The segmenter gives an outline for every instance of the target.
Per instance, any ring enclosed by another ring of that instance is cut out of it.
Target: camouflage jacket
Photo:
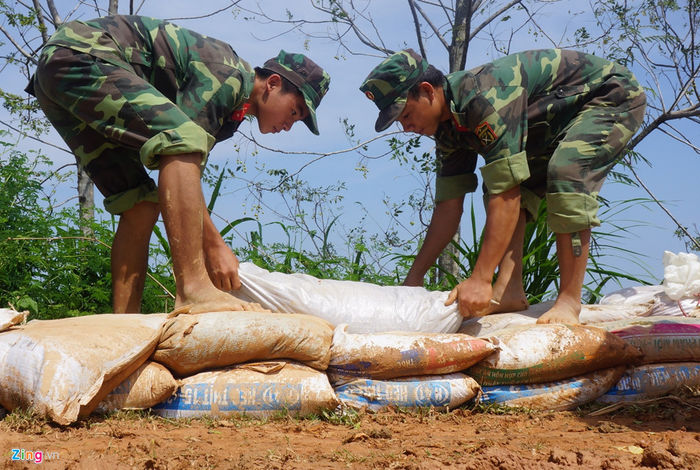
[[[233,118],[232,112],[240,109],[250,96],[254,80],[254,72],[250,65],[239,57],[233,49],[226,43],[164,21],[146,17],[132,16],[111,16],[88,21],[76,21],[67,23],[56,31],[46,44],[46,48],[60,46],[92,55],[112,64],[134,72],[147,81],[174,103],[190,118],[219,141],[229,138],[236,131],[243,117]]]
[[[478,188],[478,180],[475,174],[478,153],[484,157],[486,163],[480,169],[489,194],[499,194],[525,181],[530,175],[527,160],[535,158],[549,158],[567,125],[609,76],[631,74],[621,66],[595,56],[573,51],[551,49],[523,52],[507,56],[468,71],[455,72],[446,76],[445,95],[453,118],[441,124],[435,135],[437,164],[436,200],[440,201],[459,197]]]

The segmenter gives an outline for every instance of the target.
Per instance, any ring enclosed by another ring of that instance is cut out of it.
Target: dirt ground
[[[378,468],[385,469],[549,469],[560,468],[613,469],[647,468],[666,469],[700,469],[700,396],[694,394],[610,410],[593,405],[574,412],[539,412],[499,408],[459,409],[447,412],[431,410],[393,410],[377,413],[332,414],[321,419],[278,417],[266,420],[254,420],[245,418],[169,420],[150,415],[146,412],[120,412],[108,417],[92,417],[67,427],[60,427],[15,411],[0,421],[0,451],[2,469],[37,468],[35,460],[26,460],[27,451],[41,451],[43,460],[39,467],[50,469],[187,469],[191,468],[274,469]],[[24,449],[25,461],[13,461],[11,456],[20,457]]]

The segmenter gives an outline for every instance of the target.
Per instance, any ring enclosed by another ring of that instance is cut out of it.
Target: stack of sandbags
[[[301,273],[289,274],[270,272],[251,263],[240,263],[239,270],[242,287],[236,294],[243,299],[258,303],[265,308],[275,312],[308,314],[324,319],[335,325],[348,324],[348,331],[354,333],[375,333],[397,331],[455,333],[463,320],[455,304],[444,306],[449,292],[428,291],[422,287],[396,286],[383,286],[361,282],[321,279]]]
[[[534,409],[562,410],[571,409],[596,399],[616,383],[629,365],[639,363],[642,356],[641,352],[615,335],[602,329],[584,325],[535,324],[516,326],[503,329],[487,337],[499,350],[466,371],[483,387],[482,402],[528,407]]]
[[[99,402],[142,365],[154,351],[160,337],[162,328],[167,319],[166,315],[105,314],[52,320],[34,320],[24,325],[15,326],[0,334],[0,405],[11,411],[16,408],[30,408],[60,424],[69,424],[90,413],[98,406]]]
[[[473,398],[479,391],[479,386],[472,378],[461,372],[494,352],[496,348],[488,341],[460,334],[397,332],[366,334],[349,334],[347,325],[339,325],[335,331],[330,352],[330,362],[327,373],[339,399],[345,406],[375,410],[390,406],[411,408],[429,406],[441,409],[454,408]]]
[[[167,417],[193,417],[205,415],[217,417],[240,413],[263,417],[283,410],[295,414],[306,414],[337,406],[337,400],[324,371],[328,367],[333,329],[325,320],[307,315],[252,312],[214,312],[180,316],[168,320],[158,345],[151,359],[165,366],[179,378],[176,392],[153,408],[154,413]]]
[[[655,316],[642,319],[633,319],[602,323],[597,326],[610,332],[643,352],[644,357],[641,365],[628,369],[616,384],[597,400],[606,403],[630,402],[663,396],[683,386],[692,387],[700,387],[700,318],[669,316]]]

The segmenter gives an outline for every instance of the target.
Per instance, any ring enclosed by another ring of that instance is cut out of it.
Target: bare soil
[[[601,406],[590,406],[575,412],[539,412],[499,408],[461,409],[445,412],[430,410],[405,411],[391,410],[374,414],[364,413],[346,415],[332,414],[322,419],[281,417],[265,420],[255,420],[247,418],[168,420],[146,413],[122,412],[106,417],[92,417],[67,427],[50,424],[41,419],[14,412],[0,421],[0,469],[38,468],[34,461],[12,461],[13,449],[42,452],[41,469],[188,469],[192,468],[271,469],[381,468],[386,469],[553,469],[557,468],[614,469],[646,468],[663,469],[700,469],[700,395],[672,399],[668,398],[644,405],[628,405],[596,415]]]

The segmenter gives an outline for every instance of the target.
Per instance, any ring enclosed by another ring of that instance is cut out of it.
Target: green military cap
[[[370,100],[374,101],[380,111],[379,116],[375,124],[375,131],[381,132],[391,125],[399,116],[405,107],[408,91],[418,83],[424,72],[429,66],[428,62],[412,49],[406,49],[390,56],[373,69],[364,81],[360,88]]]
[[[329,75],[319,66],[303,54],[295,53],[291,53],[281,50],[277,57],[271,58],[264,63],[263,68],[271,71],[280,75],[288,80],[300,90],[304,98],[309,111],[309,116],[303,121],[314,134],[319,135],[316,117],[316,110],[321,100],[328,90],[330,79]]]

